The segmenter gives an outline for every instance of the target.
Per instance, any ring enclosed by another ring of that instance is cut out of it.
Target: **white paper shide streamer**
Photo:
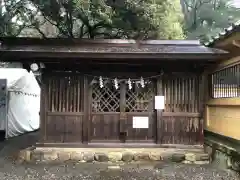
[[[114,82],[115,89],[118,89],[119,87],[117,77],[116,79],[115,77]]]
[[[128,86],[131,91],[132,88],[132,83],[130,77],[128,80]]]
[[[100,88],[103,88],[104,84],[103,86],[103,80],[101,75],[99,78],[99,82]]]

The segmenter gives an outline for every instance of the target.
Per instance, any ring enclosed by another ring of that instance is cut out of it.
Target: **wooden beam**
[[[240,40],[233,40],[232,43],[233,45],[239,48],[240,48]]]
[[[240,97],[234,97],[232,98],[224,98],[210,99],[207,104],[209,106],[240,106]]]
[[[236,56],[238,57],[234,57],[230,59],[226,59],[222,61],[214,66],[213,67],[211,70],[209,68],[209,72],[213,73],[224,69],[235,65],[240,64],[240,56]]]
[[[147,60],[145,61],[154,60],[159,62],[162,60],[184,60],[193,61],[193,60],[202,62],[203,61],[215,61],[221,59],[228,56],[228,53],[211,53],[213,52],[205,53],[201,53],[197,52],[187,53],[174,52],[166,53],[152,52],[146,53],[148,52],[124,53],[115,52],[111,53],[105,52],[106,53],[96,52],[47,52],[35,51],[37,52],[31,51],[6,51],[2,50],[1,53],[3,53],[2,58],[1,56],[2,61],[17,62],[21,61],[22,62],[26,62],[30,57],[34,62],[34,59],[38,59],[40,58],[45,59],[46,57],[51,58],[56,62],[65,62],[69,63],[73,61],[70,61],[77,58],[80,63],[82,59],[86,59],[90,60],[93,59],[97,60],[106,59],[111,60],[113,63],[117,60],[124,60],[127,62],[132,62],[142,60]],[[18,56],[14,56],[17,52]],[[47,60],[43,61],[47,63]]]

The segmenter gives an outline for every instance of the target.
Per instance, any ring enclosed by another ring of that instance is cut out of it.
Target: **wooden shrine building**
[[[240,20],[231,26],[225,29],[221,33],[205,44],[208,47],[219,48],[229,52],[228,58],[218,62],[212,67],[206,69],[206,76],[208,76],[209,85],[207,89],[210,90],[204,94],[206,94],[205,119],[205,126],[204,130],[205,138],[205,146],[211,153],[212,158],[219,162],[225,160],[228,168],[230,167],[234,170],[240,172]]]
[[[205,47],[197,41],[179,40],[153,40],[136,42],[132,40],[98,40],[54,39],[18,38],[5,37],[0,39],[1,43],[1,60],[11,62],[22,62],[27,69],[34,63],[41,67],[41,122],[41,134],[38,144],[59,146],[83,145],[115,146],[120,145],[132,145],[138,147],[153,145],[154,146],[203,145],[203,123],[205,96],[204,91],[206,84],[204,73],[204,69],[221,60],[228,58],[228,51]],[[155,96],[164,96],[164,110],[155,110]]]

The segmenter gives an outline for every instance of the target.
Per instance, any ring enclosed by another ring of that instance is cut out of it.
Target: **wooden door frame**
[[[91,80],[85,77],[84,80],[84,95],[85,93],[84,100],[84,112],[85,116],[83,126],[84,133],[83,131],[84,142],[88,144],[91,140],[91,134],[92,122],[91,118],[92,108],[92,88],[90,84]],[[128,119],[127,119],[126,104],[126,94],[127,86],[125,83],[121,83],[119,88],[120,94],[120,104],[119,121],[119,138],[120,142],[126,142],[127,138],[125,132],[126,134],[126,126]],[[160,112],[159,116],[157,116],[155,111],[153,111],[154,116],[154,120],[157,126],[156,128],[158,128],[158,126],[162,123],[157,123],[157,119],[161,120],[160,116],[161,114]],[[154,137],[153,141],[156,143],[158,142],[158,135],[156,135],[157,129],[153,129]],[[157,86],[158,79],[157,79],[153,81],[154,92],[155,96],[157,92],[156,84]],[[124,139],[120,139],[123,134],[125,137]],[[154,105],[154,101],[153,99],[153,103]]]
[[[126,142],[126,135],[127,137],[126,128],[127,115],[126,112],[126,84],[122,83],[120,85],[120,109],[119,126],[119,137],[120,141],[125,142]]]

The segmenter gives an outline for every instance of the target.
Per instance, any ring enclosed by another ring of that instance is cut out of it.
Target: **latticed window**
[[[119,112],[120,110],[120,89],[116,89],[111,85],[113,84],[106,84],[104,87],[100,88],[98,83],[96,83],[92,85],[92,112]]]
[[[240,65],[238,64],[239,65],[232,66],[216,72],[211,75],[212,84],[211,91],[211,96],[214,98],[220,98],[235,97],[239,97],[240,95]]]
[[[153,105],[154,91],[155,91],[153,87],[154,87],[152,82],[149,82],[144,88],[139,84],[135,83],[133,84],[131,89],[129,89],[127,85],[125,86],[120,86],[120,88],[116,89],[113,85],[112,83],[106,84],[101,88],[98,83],[93,84],[92,87],[92,112],[120,112],[120,108],[121,104],[120,103],[125,107],[125,111],[128,112],[148,112],[148,111],[153,109]]]
[[[153,105],[154,91],[154,87],[152,82],[149,82],[145,87],[141,87],[140,84],[134,84],[132,88],[133,89],[128,89],[126,93],[126,111],[129,112],[148,112],[149,110],[153,110]]]

